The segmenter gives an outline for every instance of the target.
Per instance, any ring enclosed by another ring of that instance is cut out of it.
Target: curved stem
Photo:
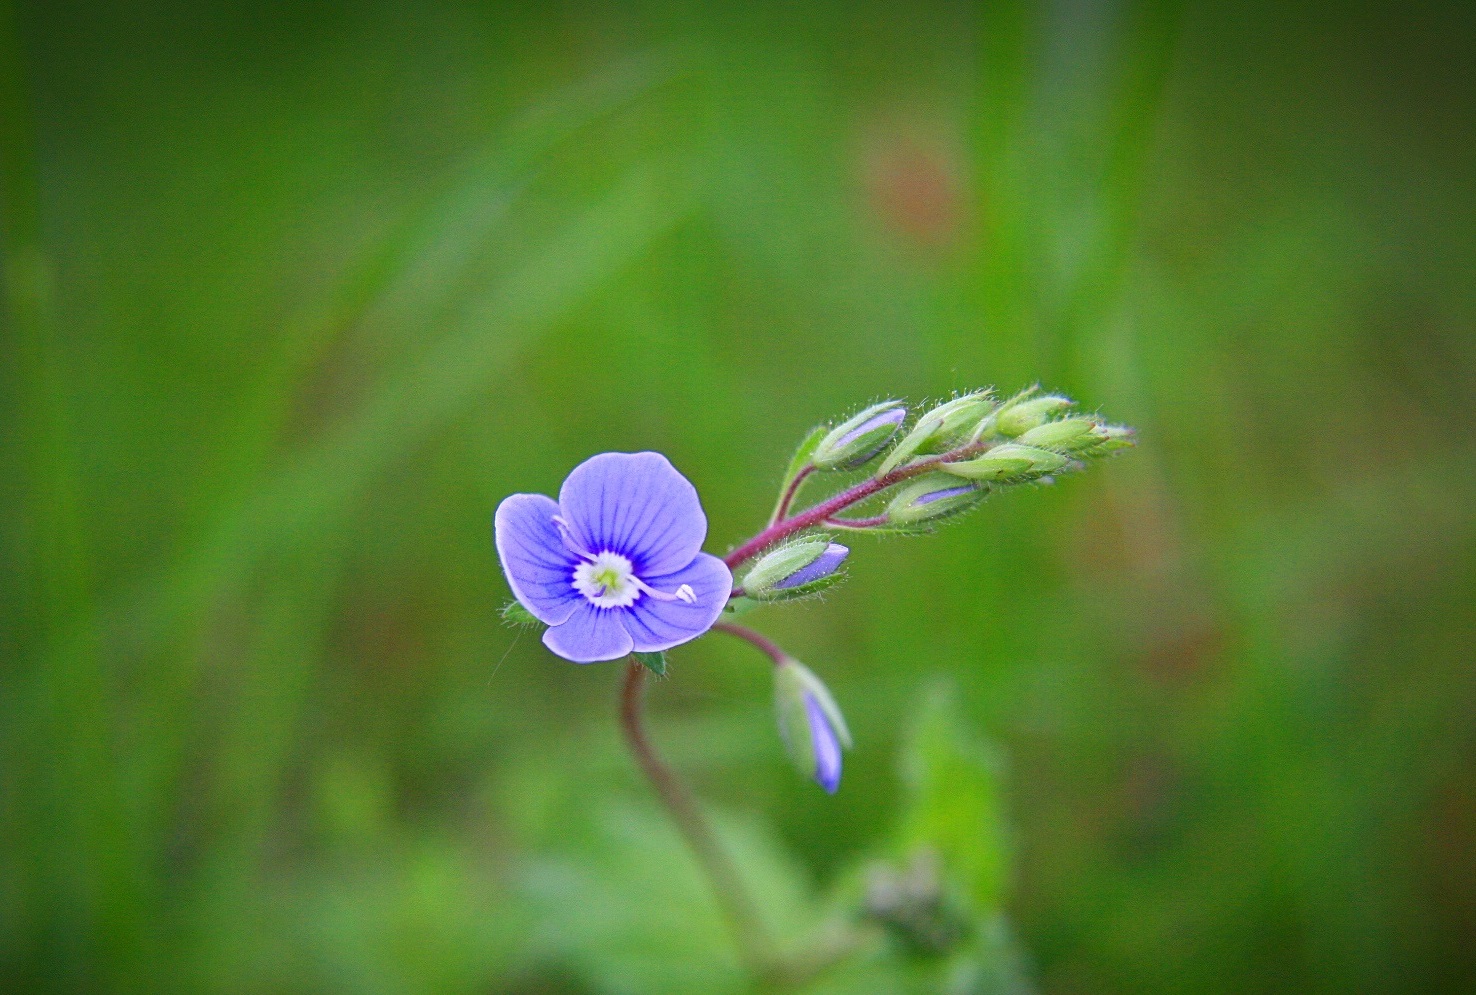
[[[621,700],[622,726],[629,748],[707,877],[732,932],[741,957],[748,969],[759,977],[767,977],[773,972],[773,950],[754,905],[734,867],[729,861],[695,799],[658,754],[646,733],[643,720],[643,694],[645,667],[632,658],[625,671]]]
[[[776,666],[782,666],[788,661],[789,657],[776,643],[759,633],[744,626],[723,622],[718,622],[712,626],[712,630],[723,632],[746,641],[767,655]]]
[[[725,556],[724,561],[731,570],[775,543],[795,533],[825,521],[846,508],[865,500],[902,481],[929,471],[942,463],[960,460],[988,449],[993,443],[976,441],[943,454],[923,458],[893,470],[884,476],[864,481],[794,516],[778,520]]]
[[[768,522],[770,526],[784,518],[788,513],[790,507],[797,496],[803,484],[816,468],[812,465],[807,465],[796,474],[784,491]]]

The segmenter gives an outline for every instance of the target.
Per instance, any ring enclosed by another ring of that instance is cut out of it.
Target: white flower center
[[[627,607],[634,603],[640,592],[639,586],[634,577],[632,562],[627,558],[614,552],[602,552],[576,566],[573,576],[573,583],[576,590],[597,607],[604,608]]]
[[[627,557],[610,551],[592,553],[582,547],[572,535],[567,524],[562,518],[555,516],[553,520],[559,529],[565,546],[581,560],[576,566],[571,580],[577,591],[598,608],[622,608],[631,606],[640,594],[645,594],[659,601],[695,604],[697,599],[691,585],[681,584],[675,592],[665,592],[654,589],[634,575],[633,565]]]

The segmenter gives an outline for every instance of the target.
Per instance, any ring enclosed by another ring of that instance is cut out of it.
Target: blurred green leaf
[[[978,915],[990,915],[1001,909],[1009,876],[1010,848],[1006,827],[997,759],[979,736],[961,721],[956,693],[950,685],[937,685],[931,689],[913,718],[900,769],[908,792],[898,841],[904,853],[932,851],[939,855],[946,875],[960,879]]]

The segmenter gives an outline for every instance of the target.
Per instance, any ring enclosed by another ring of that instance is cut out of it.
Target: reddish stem
[[[770,520],[770,525],[781,520],[788,514],[789,509],[806,479],[815,471],[815,465],[811,464],[806,466],[797,473],[786,489]]]
[[[969,444],[943,454],[924,458],[913,463],[900,467],[881,477],[864,481],[792,517],[779,520],[739,546],[724,557],[724,561],[731,570],[772,545],[793,534],[825,521],[846,508],[865,500],[897,483],[931,470],[942,463],[957,461],[989,448],[991,444],[982,441]]]
[[[695,799],[659,755],[647,735],[643,720],[643,691],[645,667],[632,658],[626,668],[621,697],[621,720],[627,742],[640,768],[652,785],[712,886],[720,907],[727,920],[744,962],[755,975],[763,977],[773,971],[772,946],[766,934],[756,908],[739,875],[725,853]]]

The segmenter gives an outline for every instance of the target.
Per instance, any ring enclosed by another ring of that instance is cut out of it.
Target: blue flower
[[[563,482],[557,503],[544,495],[515,494],[502,501],[495,514],[495,543],[513,596],[533,615],[550,627],[543,634],[544,645],[563,658],[579,663],[614,660],[633,652],[658,652],[692,640],[707,631],[720,616],[732,587],[731,573],[721,559],[700,551],[708,526],[696,490],[660,453],[600,453],[576,467]]]

